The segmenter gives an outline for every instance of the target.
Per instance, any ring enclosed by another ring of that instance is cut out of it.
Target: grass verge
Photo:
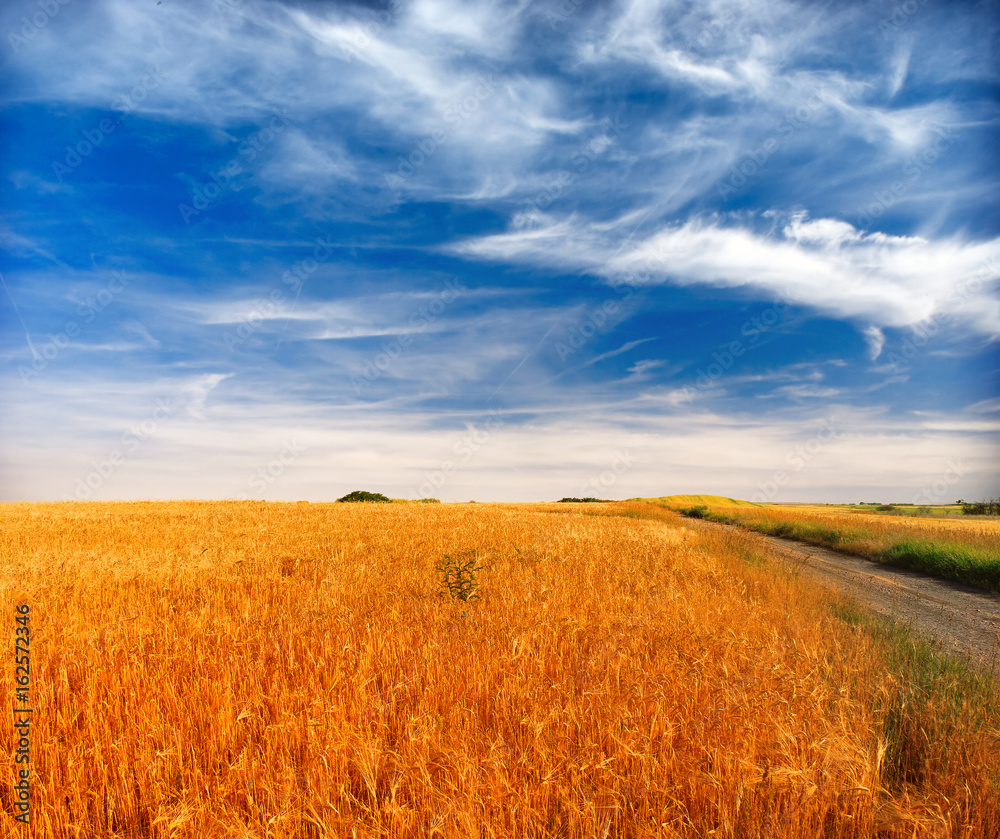
[[[996,682],[988,673],[942,651],[897,621],[878,616],[850,601],[839,601],[830,607],[835,616],[871,639],[883,653],[890,678],[879,696],[876,709],[883,722],[883,777],[888,786],[898,789],[921,784],[929,774],[953,770],[949,763],[963,760],[960,753],[940,748],[940,744],[954,742],[956,731],[967,731],[971,723],[975,730],[1000,731],[1000,707]],[[993,789],[1000,791],[1000,768],[999,764],[988,779]]]

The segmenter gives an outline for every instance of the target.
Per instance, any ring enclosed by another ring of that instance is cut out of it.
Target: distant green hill
[[[671,506],[698,506],[721,507],[756,507],[760,505],[748,501],[713,495],[673,495],[664,497],[634,499]]]

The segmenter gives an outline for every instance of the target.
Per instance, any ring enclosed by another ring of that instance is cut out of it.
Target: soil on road
[[[852,597],[878,614],[897,619],[914,631],[939,644],[947,652],[969,658],[1000,677],[1000,595],[961,584],[932,577],[789,539],[753,534],[767,544],[776,556],[799,573]],[[706,522],[697,522],[701,526],[730,527]]]

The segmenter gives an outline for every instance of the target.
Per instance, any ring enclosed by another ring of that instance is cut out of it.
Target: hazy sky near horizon
[[[611,498],[703,492],[760,500],[944,502],[999,493],[1000,190],[996,5],[984,2],[592,2],[588,0],[327,2],[238,0],[10,0],[0,12],[0,275],[1,500],[188,498],[334,499],[356,488],[402,497],[526,501],[585,495]]]

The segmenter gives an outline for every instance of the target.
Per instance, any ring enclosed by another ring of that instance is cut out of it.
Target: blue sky
[[[12,0],[0,11],[2,121],[0,347],[1,499],[234,498],[330,500],[358,488],[398,497],[524,501],[586,495],[610,498],[701,492],[772,501],[951,501],[997,493],[1000,470],[998,365],[1000,249],[997,12],[989,3],[583,2],[344,2]]]

